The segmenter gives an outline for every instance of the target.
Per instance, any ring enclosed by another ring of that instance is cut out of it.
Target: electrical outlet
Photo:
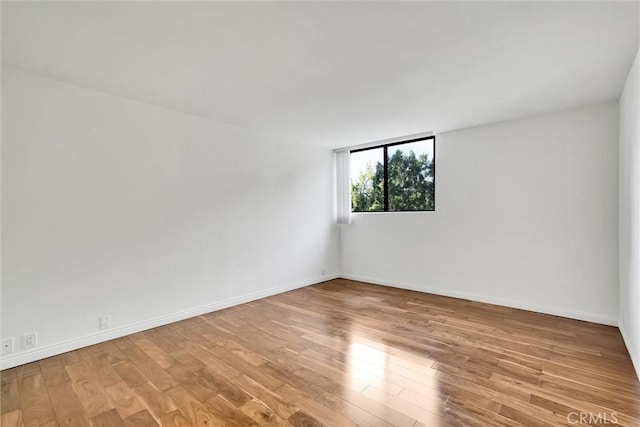
[[[111,324],[111,320],[110,315],[104,315],[100,317],[99,321],[99,325],[100,329],[106,329],[110,328]]]
[[[5,354],[12,353],[14,350],[14,340],[12,336],[11,338],[7,338],[0,341],[0,354],[4,355]]]
[[[36,347],[37,343],[37,333],[35,332],[31,332],[33,333],[29,333],[22,336],[22,345],[23,349],[27,349],[31,348]]]

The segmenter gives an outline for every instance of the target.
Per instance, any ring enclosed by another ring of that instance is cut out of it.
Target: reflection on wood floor
[[[465,426],[514,425],[537,426],[576,425],[596,422],[632,426],[640,425],[640,387],[617,328],[474,302],[366,284],[339,279],[168,325],[8,370],[2,372],[2,426],[249,426],[253,425],[334,426]]]

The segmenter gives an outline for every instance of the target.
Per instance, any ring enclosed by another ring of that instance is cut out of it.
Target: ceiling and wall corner
[[[299,143],[311,143],[335,148],[427,131],[442,132],[513,118],[617,99],[638,46],[638,2],[104,2],[3,2],[2,7],[2,64],[81,86],[220,121],[233,123]]]

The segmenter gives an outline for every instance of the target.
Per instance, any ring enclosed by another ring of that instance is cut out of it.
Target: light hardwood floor
[[[592,416],[581,421],[613,422],[628,426],[640,426],[640,387],[617,328],[474,302],[341,280],[327,282],[92,346],[2,372],[2,426],[110,426],[300,426],[466,426],[513,425],[538,426],[577,425],[581,412]]]

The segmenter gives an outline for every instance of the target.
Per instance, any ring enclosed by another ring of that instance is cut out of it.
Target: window
[[[415,139],[368,148],[354,150],[350,151],[351,189],[351,200],[352,212],[424,211],[435,211],[435,136],[430,136],[423,138]]]

